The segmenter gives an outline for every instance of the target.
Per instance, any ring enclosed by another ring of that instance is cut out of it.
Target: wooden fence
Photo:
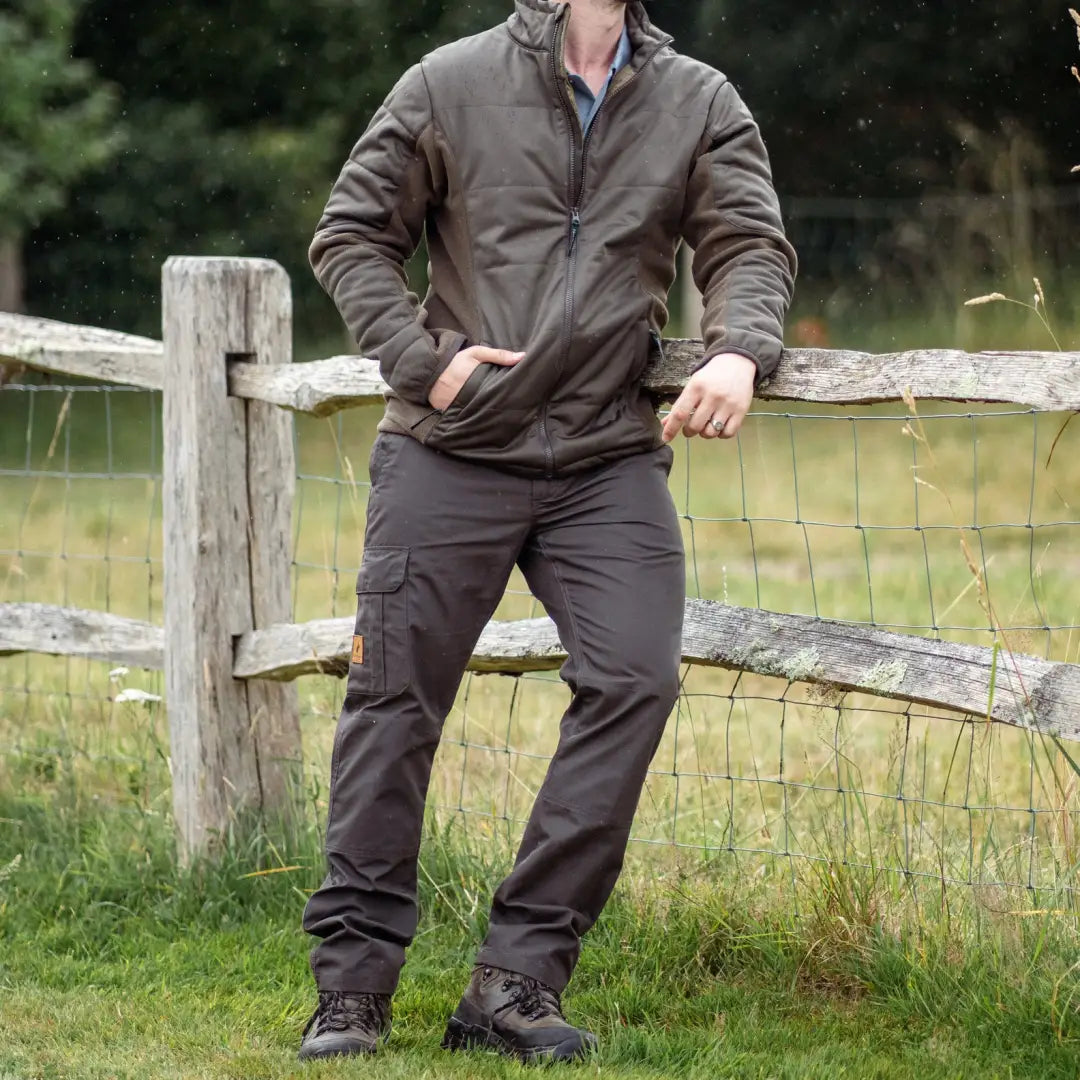
[[[323,417],[342,409],[381,402],[385,386],[374,362],[354,356],[291,364],[291,293],[282,267],[263,259],[170,257],[163,271],[163,342],[27,317],[0,314],[0,360],[54,373],[163,391],[165,628],[111,614],[28,603],[0,604],[0,655],[32,651],[164,671],[170,730],[174,808],[181,859],[211,851],[235,813],[290,813],[289,797],[301,753],[296,677],[314,672],[346,673],[354,621],[349,617],[290,625],[291,514],[295,479],[291,411]],[[919,703],[1071,739],[1080,739],[1080,666],[815,618],[687,599],[683,660]],[[1013,403],[1041,410],[1080,410],[1080,353],[919,351],[880,355],[828,350],[788,350],[775,376],[759,389],[759,398],[849,405],[915,399]],[[472,671],[512,674],[556,668],[565,656],[549,619],[489,623],[469,663]],[[644,382],[660,399],[673,400],[701,355],[701,341],[667,340],[664,357],[647,371]]]

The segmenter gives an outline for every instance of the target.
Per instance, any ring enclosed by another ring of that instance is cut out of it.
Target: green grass
[[[6,796],[0,804],[0,866],[22,856],[0,887],[0,1076],[27,1078],[181,1077],[498,1077],[526,1075],[524,1068],[488,1055],[448,1056],[437,1048],[442,1028],[460,993],[483,925],[487,896],[509,858],[504,845],[467,841],[457,829],[431,830],[422,858],[422,921],[395,1004],[395,1034],[378,1061],[300,1068],[293,1055],[314,997],[299,918],[304,897],[322,875],[317,832],[305,832],[273,847],[259,838],[231,846],[220,866],[175,870],[164,814],[113,812],[91,818],[68,801],[73,793],[62,785],[51,801]],[[1079,981],[1068,963],[1078,943],[1074,919],[1016,913],[1004,896],[977,903],[965,891],[929,915],[894,885],[835,866],[799,892],[800,916],[783,872],[748,877],[689,856],[665,860],[647,876],[630,871],[585,948],[565,1004],[571,1017],[597,1031],[603,1046],[596,1061],[544,1074],[651,1077],[1066,1078],[1080,1065]],[[300,869],[251,877],[282,865]]]
[[[733,1077],[1074,1077],[1080,1072],[1075,885],[1080,799],[1074,766],[1055,744],[998,725],[960,724],[931,710],[700,668],[687,671],[683,697],[653,764],[623,885],[585,949],[567,1006],[603,1038],[603,1056],[574,1075]],[[125,686],[161,692],[160,676],[44,657],[0,657],[0,869],[21,858],[0,883],[0,1077],[505,1076],[522,1070],[498,1059],[446,1057],[436,1044],[465,978],[490,896],[540,782],[568,694],[555,676],[467,677],[449,718],[433,776],[431,802],[438,810],[424,857],[423,920],[398,1000],[394,1040],[380,1062],[299,1070],[293,1054],[313,996],[299,916],[305,895],[320,882],[329,754],[341,689],[337,679],[302,679],[306,825],[274,850],[262,836],[234,840],[221,867],[178,872],[170,841],[167,720],[161,708],[116,700]],[[960,542],[966,535],[1011,648],[1076,662],[1080,638],[1066,627],[1080,623],[1080,527],[1075,505],[1080,476],[1076,424],[1045,463],[1063,416],[1002,415],[1003,409],[919,405],[926,439],[914,436],[900,409],[759,406],[737,445],[680,445],[671,486],[685,526],[689,595],[895,627],[943,626],[942,637],[988,645],[994,640]],[[4,390],[0,401],[0,598],[90,607],[161,621],[160,484],[152,478],[161,451],[156,398],[146,394]],[[298,423],[295,619],[352,614],[376,409]],[[884,349],[949,344],[970,348],[1037,346],[1033,331],[987,309],[882,323],[860,337],[850,308],[831,321],[834,344]],[[497,614],[510,619],[536,613],[518,577]],[[295,864],[300,869],[251,878],[243,875]]]

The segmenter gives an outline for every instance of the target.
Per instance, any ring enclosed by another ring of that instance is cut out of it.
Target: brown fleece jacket
[[[761,379],[777,365],[796,266],[795,253],[785,237],[765,149],[753,118],[725,75],[672,49],[670,39],[651,25],[640,2],[626,5],[633,58],[616,76],[586,138],[583,134],[562,57],[568,6],[546,0],[520,0],[506,24],[435,50],[406,72],[372,120],[336,181],[311,247],[311,263],[365,354],[377,359],[390,391],[381,429],[407,433],[440,450],[531,476],[577,471],[661,444],[655,404],[639,385],[652,350],[659,347],[680,238],[695,249],[694,276],[705,297],[705,360],[727,350],[753,358]],[[471,343],[527,352],[517,367],[480,364],[445,411],[432,409],[427,393],[455,354]],[[431,286],[422,305],[409,290],[403,266],[427,230]]]

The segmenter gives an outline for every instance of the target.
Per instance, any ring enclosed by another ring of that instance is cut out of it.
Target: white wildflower
[[[130,702],[143,704],[158,703],[163,700],[160,696],[135,688],[129,688],[120,692],[113,700],[117,703],[126,703]]]

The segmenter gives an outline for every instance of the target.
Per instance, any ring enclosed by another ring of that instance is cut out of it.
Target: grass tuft
[[[430,821],[422,857],[420,928],[395,1005],[395,1037],[379,1060],[302,1069],[293,1061],[300,1031],[314,1001],[300,917],[305,896],[322,878],[321,835],[312,822],[283,847],[262,836],[225,843],[218,864],[174,865],[168,816],[109,810],[90,818],[10,794],[0,799],[0,1026],[0,1077],[501,1077],[527,1075],[520,1066],[489,1056],[448,1056],[437,1048],[442,1029],[467,976],[494,884],[511,863],[510,845],[471,840],[450,822]],[[571,1016],[595,1029],[604,1045],[598,1060],[566,1075],[727,1077],[1075,1077],[1080,1054],[1080,975],[1072,961],[1078,944],[1075,920],[1058,912],[1016,911],[994,895],[977,900],[965,889],[937,905],[920,902],[896,878],[826,860],[798,887],[781,878],[743,874],[732,863],[690,858],[631,864],[608,910],[587,940],[566,1003]],[[280,862],[293,870],[262,873]]]

